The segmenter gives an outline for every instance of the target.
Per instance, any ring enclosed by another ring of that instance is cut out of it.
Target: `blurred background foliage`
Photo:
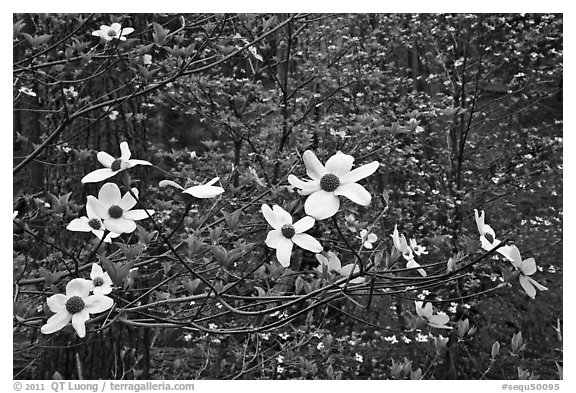
[[[431,250],[423,263],[444,262],[459,251],[469,253],[470,241],[477,236],[472,210],[483,210],[499,238],[513,240],[525,258],[534,257],[539,265],[538,280],[550,289],[530,301],[516,282],[500,290],[439,307],[455,320],[467,318],[478,329],[465,345],[451,332],[447,353],[430,355],[430,342],[416,342],[413,332],[405,331],[404,314],[414,303],[401,297],[379,298],[369,313],[344,300],[306,321],[297,321],[277,332],[227,336],[191,334],[169,329],[144,329],[128,340],[143,334],[126,372],[112,377],[195,378],[417,378],[420,366],[425,378],[521,378],[520,366],[545,379],[559,378],[557,364],[561,364],[562,278],[562,15],[549,14],[119,14],[14,14],[13,86],[14,206],[23,225],[14,226],[14,283],[33,282],[27,300],[14,304],[16,315],[44,315],[37,308],[67,255],[49,244],[68,250],[80,250],[87,240],[63,229],[81,213],[86,196],[97,192],[96,184],[81,185],[80,177],[98,167],[94,153],[102,150],[119,157],[118,143],[127,140],[135,157],[153,162],[155,169],[135,168],[130,172],[147,204],[157,212],[161,230],[170,231],[188,210],[172,190],[158,188],[158,181],[167,178],[188,186],[219,176],[226,191],[222,200],[194,206],[175,238],[189,251],[196,236],[202,236],[207,244],[243,249],[244,272],[267,254],[257,251],[267,231],[259,210],[260,203],[278,204],[300,213],[299,197],[286,188],[288,173],[304,174],[301,153],[310,148],[323,162],[338,150],[355,156],[357,165],[377,159],[380,169],[365,182],[374,199],[368,209],[345,203],[346,232],[353,238],[387,207],[387,212],[371,229],[379,238],[377,253],[390,253],[393,225]],[[54,356],[37,351],[38,329],[16,324],[14,377],[52,377]],[[497,278],[492,267],[475,271],[476,279],[441,289],[435,295],[446,298],[482,291]],[[507,343],[520,330],[527,345],[521,356],[511,356],[485,373],[493,342]],[[170,272],[169,261],[159,259],[138,272],[142,289],[166,278]],[[135,28],[126,41],[101,42],[90,33],[114,22]],[[305,253],[290,266],[295,272],[314,265],[316,260]],[[150,239],[147,255],[159,255],[167,249]],[[149,231],[128,238],[127,247],[136,247]],[[138,249],[129,256],[124,248],[121,259],[143,262]],[[181,283],[165,290],[166,297],[185,289]],[[320,224],[316,236],[328,238],[331,230]],[[242,208],[240,224],[229,217]],[[132,355],[112,346],[123,359]],[[374,327],[389,327],[395,334]],[[247,282],[245,293],[254,291]]]

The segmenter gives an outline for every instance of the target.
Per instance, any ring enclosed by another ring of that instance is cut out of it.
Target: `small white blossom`
[[[101,25],[99,30],[92,32],[92,36],[97,36],[106,41],[110,41],[114,39],[118,39],[121,41],[126,41],[126,36],[132,33],[134,30],[133,28],[129,27],[122,28],[121,24],[117,23],[113,23],[111,26]]]
[[[98,169],[89,173],[81,179],[81,183],[92,183],[101,181],[109,178],[126,169],[128,169],[138,165],[144,165],[148,166],[153,165],[149,162],[143,160],[131,159],[131,153],[127,142],[120,143],[121,157],[116,159],[109,154],[101,151],[97,155],[97,160],[106,168]]]

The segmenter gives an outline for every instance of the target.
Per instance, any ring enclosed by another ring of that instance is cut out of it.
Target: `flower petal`
[[[305,210],[306,214],[318,220],[322,220],[331,217],[336,214],[340,206],[340,202],[338,197],[334,195],[334,193],[321,190],[310,195],[305,202]]]
[[[515,267],[520,268],[521,264],[522,264],[522,260],[519,249],[516,245],[507,245],[500,248],[496,251],[505,257],[512,262]],[[492,245],[494,246],[500,243],[495,241]]]
[[[72,315],[72,325],[74,329],[80,338],[84,338],[86,334],[85,324],[86,322],[90,317],[88,311],[85,309],[81,311]]]
[[[331,270],[338,271],[340,271],[341,267],[341,262],[337,255],[335,254],[331,251],[330,250],[327,254],[328,260],[328,264]]]
[[[293,226],[296,234],[305,232],[306,231],[313,227],[315,222],[314,218],[310,217],[311,216],[306,216],[296,222]]]
[[[369,192],[361,185],[356,183],[348,183],[339,186],[334,192],[334,195],[340,195],[344,196],[353,202],[360,205],[364,206],[368,206],[371,201],[371,196]]]
[[[350,172],[353,164],[354,158],[350,155],[345,154],[339,151],[337,153],[328,159],[325,166],[327,173],[332,173],[339,177],[342,177]]]
[[[200,199],[213,198],[221,194],[225,191],[222,187],[217,186],[205,185],[196,185],[198,186],[193,186],[183,191],[183,193],[186,193]]]
[[[126,160],[127,168],[130,168],[138,165],[151,166],[152,166],[152,163],[148,162],[149,161],[134,159]]]
[[[428,320],[429,325],[433,327],[451,329],[451,327],[445,325],[449,322],[449,316],[443,313],[439,313],[436,315],[431,316]]]
[[[121,198],[121,194],[119,189],[117,185],[113,183],[105,183],[101,188],[98,194],[98,199],[107,209],[113,205],[119,205]]]
[[[287,177],[289,182],[292,186],[301,189],[298,191],[300,195],[309,195],[321,189],[319,181],[304,181],[291,174]]]
[[[308,150],[303,153],[303,158],[306,169],[306,172],[311,179],[318,181],[322,178],[321,177],[327,173],[326,169],[324,167],[320,162],[313,152]]]
[[[528,279],[528,277],[527,277],[522,274],[520,274],[519,279],[520,284],[526,293],[533,299],[535,298],[536,294],[536,290],[532,284]]]
[[[93,281],[95,278],[103,276],[104,273],[102,268],[96,263],[93,263],[92,266],[90,276],[90,277]]]
[[[321,252],[323,249],[322,245],[315,238],[308,234],[304,233],[296,233],[291,239],[295,244],[304,249],[317,253]]]
[[[279,229],[274,229],[268,233],[267,237],[265,241],[265,242],[268,247],[276,249],[281,241],[282,241],[287,238],[284,237]]]
[[[123,37],[124,36],[130,34],[134,31],[134,29],[130,27],[127,27],[123,28],[121,32]]]
[[[541,291],[545,291],[549,289],[548,288],[542,285],[530,277],[526,277],[537,289]]]
[[[339,274],[343,276],[348,276],[351,274],[352,274],[356,273],[360,271],[359,266],[358,266],[352,263],[342,267],[339,271]]]
[[[284,267],[288,267],[290,264],[290,259],[292,251],[293,246],[293,242],[289,239],[283,237],[277,244],[276,252],[276,256],[280,264]]]
[[[484,211],[480,211],[482,212],[479,214],[477,209],[474,209],[475,217],[475,219],[479,234],[482,236],[484,235],[484,225],[485,215]]]
[[[122,218],[117,219],[109,218],[104,221],[104,225],[109,231],[117,233],[130,233],[136,230],[136,225],[134,221],[128,219]]]
[[[120,157],[122,161],[126,161],[130,160],[131,154],[128,144],[126,141],[125,141],[120,144],[121,156],[122,157]],[[120,24],[114,24],[113,23],[112,28],[118,32],[120,29]],[[117,25],[118,29],[113,28]]]
[[[286,225],[292,225],[293,221],[292,217],[289,213],[279,206],[275,204],[272,208],[273,212],[277,218],[278,222],[281,226]]]
[[[68,299],[68,297],[63,294],[56,294],[47,298],[47,304],[50,310],[55,313],[66,312],[66,303]]]
[[[50,334],[62,329],[71,321],[73,315],[66,311],[64,312],[57,313],[48,319],[46,324],[41,327],[41,332],[44,334]]]
[[[86,175],[81,179],[81,183],[92,183],[99,182],[103,180],[107,179],[115,175],[117,172],[112,171],[110,168],[102,168],[91,172]]]
[[[94,286],[93,293],[95,295],[106,295],[112,292],[112,285],[108,284],[103,284],[103,285],[95,287]]]
[[[500,244],[501,242],[498,240],[496,239],[495,238],[491,244],[484,236],[480,236],[481,246],[483,250],[489,251]],[[498,249],[497,252],[501,253],[502,248],[509,247],[507,246]]]
[[[154,210],[146,209],[147,210],[142,209],[134,209],[136,210],[125,211],[122,217],[128,220],[137,221],[149,218],[149,216],[148,215],[152,216],[154,214]],[[147,215],[146,211],[148,212]]]
[[[521,262],[520,268],[519,267],[523,274],[527,276],[534,274],[537,270],[536,262],[535,262],[534,258],[529,258]]]
[[[88,217],[80,217],[73,220],[67,225],[66,229],[73,231],[88,232],[92,230],[92,229],[88,223],[89,221]]]
[[[128,192],[124,194],[124,195],[121,199],[118,204],[124,211],[125,212],[131,209],[137,204],[137,200],[132,196],[130,192]],[[139,197],[139,193],[137,189],[135,188],[130,189],[137,199]]]
[[[415,306],[417,314],[418,315],[424,318],[426,318],[426,314],[425,314],[422,301],[415,301]]]
[[[93,218],[98,218],[105,219],[109,217],[108,212],[108,207],[104,206],[100,201],[90,194],[87,198],[87,203],[86,207],[88,215],[93,215],[92,219]]]
[[[340,180],[342,184],[354,183],[371,175],[379,168],[379,161],[375,161],[368,164],[363,165],[357,168],[342,176]]]
[[[122,28],[120,23],[112,23],[110,27],[110,29],[115,31],[115,32],[119,33]],[[127,142],[122,142],[125,143]]]
[[[92,288],[92,281],[80,278],[75,278],[68,283],[66,287],[66,295],[68,298],[74,296],[78,296],[84,298],[88,296]]]
[[[95,294],[84,299],[85,305],[85,310],[91,314],[95,314],[103,312],[111,308],[114,302],[113,299],[107,296]]]
[[[107,168],[111,168],[111,166],[115,159],[109,154],[105,152],[98,152],[97,154],[97,158],[100,163],[105,167]]]
[[[278,230],[281,229],[282,225],[280,224],[278,219],[271,208],[266,204],[263,204],[261,207],[262,212],[265,218],[269,225]]]

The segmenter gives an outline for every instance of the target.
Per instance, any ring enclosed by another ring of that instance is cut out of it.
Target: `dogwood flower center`
[[[340,184],[340,179],[334,174],[329,173],[325,175],[320,179],[320,186],[324,191],[331,192],[335,191],[339,186]]]
[[[77,296],[71,296],[67,301],[65,306],[68,312],[72,314],[74,314],[78,313],[84,309],[85,308],[85,304],[81,297]]]
[[[108,36],[112,37],[116,36],[116,31],[112,29],[110,29],[107,34]]]
[[[111,218],[116,219],[121,218],[123,214],[123,210],[120,206],[116,205],[112,205],[108,210],[108,214],[109,214]]]
[[[282,235],[287,238],[290,239],[295,235],[295,230],[293,226],[289,224],[286,224],[281,227],[281,229]]]
[[[110,168],[113,171],[119,171],[121,168],[122,161],[121,159],[117,159],[113,161]]]
[[[93,284],[95,287],[102,286],[104,284],[104,280],[100,277],[97,277],[93,279]]]
[[[88,223],[91,228],[95,230],[97,230],[101,229],[102,225],[101,221],[99,219],[95,218],[91,219],[90,219]]]

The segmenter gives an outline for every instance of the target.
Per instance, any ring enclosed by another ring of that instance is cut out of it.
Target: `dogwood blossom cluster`
[[[307,174],[311,180],[302,180],[291,174],[288,178],[289,183],[298,189],[299,194],[308,196],[304,205],[304,209],[307,216],[292,224],[292,216],[279,206],[275,205],[271,208],[267,205],[262,205],[262,212],[266,220],[273,230],[269,232],[266,241],[268,247],[276,249],[277,260],[285,267],[290,266],[290,258],[293,244],[317,254],[317,257],[327,258],[318,255],[323,249],[322,245],[315,239],[304,232],[312,228],[316,220],[323,220],[334,216],[340,208],[340,201],[339,196],[344,196],[353,202],[367,207],[371,201],[371,194],[357,182],[374,173],[379,165],[377,161],[352,169],[354,158],[339,151],[328,159],[324,167],[312,151],[307,150],[302,154]],[[377,240],[376,235],[362,232],[363,241],[366,248],[372,248],[372,244]],[[338,271],[341,275],[349,269],[342,270],[338,259]],[[351,270],[347,274],[351,273],[353,265],[349,265]]]
[[[517,272],[519,279],[519,283],[528,296],[534,299],[537,293],[536,288],[540,291],[546,291],[548,288],[540,284],[530,276],[534,274],[537,270],[537,266],[534,258],[522,259],[519,249],[516,245],[506,245],[498,248],[496,251],[510,261]],[[502,243],[496,239],[495,231],[489,225],[485,224],[485,214],[483,210],[479,215],[477,209],[474,209],[477,227],[480,234],[481,247],[488,252]]]
[[[110,309],[114,303],[113,299],[107,296],[112,290],[112,282],[108,274],[104,272],[98,264],[93,264],[90,276],[91,280],[80,278],[73,279],[66,285],[66,294],[57,294],[50,296],[47,300],[47,304],[50,310],[54,313],[41,328],[42,334],[51,334],[64,328],[70,323],[80,338],[84,338],[86,334],[86,329],[85,324],[88,320],[91,314],[98,314]]]

